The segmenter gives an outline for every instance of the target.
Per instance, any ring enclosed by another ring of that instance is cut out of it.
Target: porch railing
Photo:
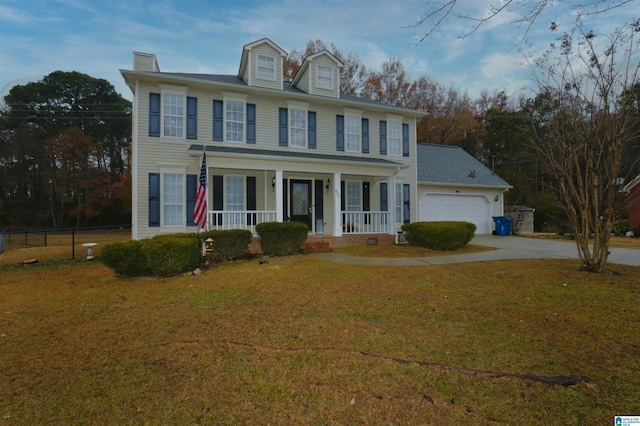
[[[261,211],[253,210],[251,211],[208,211],[208,221],[209,229],[216,230],[242,229],[251,231],[253,235],[257,235],[255,228],[256,225],[264,222],[276,222],[276,211]]]
[[[372,211],[342,211],[342,220],[343,234],[365,234],[386,233],[390,233],[392,229],[391,218],[390,213],[385,211],[374,212]]]

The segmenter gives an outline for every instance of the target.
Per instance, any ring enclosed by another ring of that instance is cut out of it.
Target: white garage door
[[[465,221],[476,224],[476,234],[486,234],[491,233],[492,228],[489,227],[492,222],[489,202],[487,198],[483,196],[473,195],[428,194],[427,194],[420,200],[419,221]]]

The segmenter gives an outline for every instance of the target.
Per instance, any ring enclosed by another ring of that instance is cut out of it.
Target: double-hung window
[[[275,80],[275,58],[270,56],[258,55],[258,65],[257,74],[258,78],[269,80]]]
[[[231,211],[243,211],[245,208],[244,176],[226,176],[225,195],[225,209]],[[230,214],[228,217],[228,224],[233,225],[239,225],[244,223],[244,214],[239,213],[237,214]]]
[[[398,121],[387,121],[387,135],[388,153],[389,155],[402,156],[402,123]]]
[[[227,101],[225,109],[226,127],[226,140],[230,142],[244,142],[244,127],[245,123],[244,112],[244,103],[237,101]]]
[[[345,131],[346,147],[346,151],[351,152],[361,152],[361,136],[362,120],[360,117],[347,115],[345,118]]]
[[[324,89],[333,89],[333,68],[324,66],[318,65],[316,70],[317,76],[317,87]]]
[[[180,138],[184,136],[185,97],[183,95],[171,94],[164,94],[163,99],[163,136],[168,137],[176,137]]]
[[[345,184],[346,195],[345,200],[345,207],[347,211],[362,211],[362,183],[355,181],[346,181]]]
[[[163,224],[169,226],[177,226],[184,225],[185,210],[184,201],[185,201],[184,194],[184,175],[167,173],[168,174],[163,174],[163,190],[162,194],[163,210]]]
[[[307,111],[302,109],[290,108],[289,112],[290,118],[290,147],[307,148]]]

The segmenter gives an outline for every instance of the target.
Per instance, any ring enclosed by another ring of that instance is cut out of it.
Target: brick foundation
[[[344,235],[341,237],[309,235],[304,246],[304,252],[318,252],[312,247],[322,247],[322,251],[326,251],[327,246],[331,249],[336,248],[358,246],[366,245],[370,244],[385,245],[395,244],[395,235],[383,234],[357,234],[355,235]],[[252,253],[261,253],[260,241],[259,237],[254,237],[249,244],[249,251]]]

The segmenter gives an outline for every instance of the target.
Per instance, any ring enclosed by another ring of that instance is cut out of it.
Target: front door
[[[312,199],[312,181],[308,180],[291,180],[291,195],[290,200],[291,221],[306,223],[310,231],[312,230],[312,214],[313,210]]]

